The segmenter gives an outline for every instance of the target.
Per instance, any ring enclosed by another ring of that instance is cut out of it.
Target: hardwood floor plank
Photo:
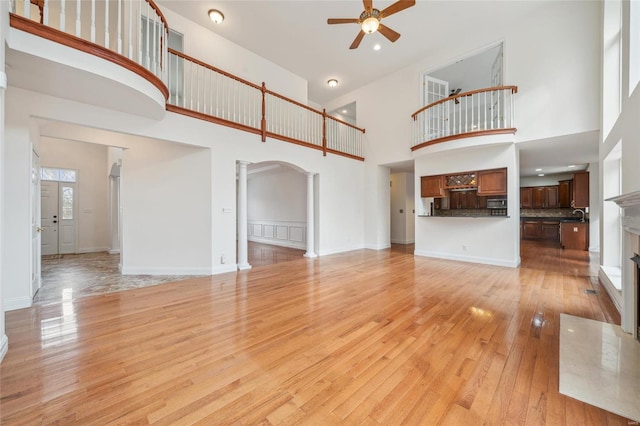
[[[269,424],[554,424],[626,424],[626,419],[558,394],[560,313],[565,313],[614,322],[620,317],[593,275],[598,272],[588,255],[525,243],[522,248],[522,267],[510,268],[417,257],[405,248],[375,251],[360,250],[312,259],[292,257],[287,262],[256,267],[247,271],[192,279],[118,292],[42,304],[5,314],[10,349],[0,367],[0,424]],[[595,296],[584,293],[586,287],[600,290]]]

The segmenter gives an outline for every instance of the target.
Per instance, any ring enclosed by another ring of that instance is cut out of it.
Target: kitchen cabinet
[[[500,168],[502,169],[485,170],[477,172],[477,195],[484,196],[507,195],[507,168]]]
[[[523,239],[546,240],[559,242],[560,238],[560,220],[524,220],[522,223],[522,228],[521,230]]]
[[[560,221],[542,221],[542,239],[547,240],[560,241]]]
[[[584,208],[589,206],[589,172],[578,172],[574,174],[573,183],[573,199],[573,208]]]
[[[584,222],[563,222],[561,225],[561,246],[565,249],[581,250],[586,251],[588,250],[589,241],[588,230],[588,223]]]
[[[559,181],[558,190],[558,208],[569,208],[571,207],[573,184],[573,180],[565,180],[563,181]]]
[[[478,198],[476,191],[450,191],[450,209],[473,209],[478,208]],[[485,202],[485,208],[486,206],[486,200]]]
[[[540,187],[531,187],[531,202],[530,204],[531,208],[541,209],[542,208],[558,208],[558,186],[542,186]],[[522,196],[522,189],[521,191],[521,198]]]
[[[430,197],[435,197],[437,198],[446,196],[444,185],[444,176],[440,175],[436,176],[421,176],[421,197],[425,198]]]
[[[541,221],[522,221],[522,239],[542,239],[542,225]]]
[[[523,187],[521,188],[520,189],[520,207],[523,208],[533,208],[533,188],[531,187]]]

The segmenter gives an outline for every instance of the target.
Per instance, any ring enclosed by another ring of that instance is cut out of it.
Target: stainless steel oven
[[[506,209],[507,207],[507,199],[493,199],[489,198],[491,199],[487,199],[487,208],[490,209]]]

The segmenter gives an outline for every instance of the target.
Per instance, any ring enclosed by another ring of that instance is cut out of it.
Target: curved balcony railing
[[[269,137],[324,151],[323,154],[332,153],[356,159],[363,160],[363,140],[364,130],[300,103],[267,89],[264,83],[260,86],[240,78],[175,50],[169,49],[169,95],[167,110],[220,124],[261,135],[263,142]]]
[[[167,96],[167,85],[168,71],[166,66],[168,57],[168,39],[169,29],[167,21],[153,0],[10,0],[10,10],[13,14],[11,25],[101,57],[129,68],[133,71],[140,73],[131,62],[140,66],[155,78],[144,75]],[[34,23],[42,24],[44,28],[56,30],[45,34],[42,28],[34,29]],[[130,61],[122,61],[122,57],[126,58]],[[87,46],[86,41],[92,42]],[[120,57],[111,53],[116,52]]]
[[[422,108],[412,114],[413,124],[413,130],[412,151],[430,145],[455,139],[492,134],[515,133],[514,114],[514,96],[517,92],[517,86],[501,86],[471,91],[441,99]]]

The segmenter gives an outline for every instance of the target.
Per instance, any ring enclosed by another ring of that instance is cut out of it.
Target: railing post
[[[262,96],[262,101],[261,99],[262,106],[261,129],[261,140],[262,142],[266,142],[266,86],[265,82],[262,82],[261,90]]]
[[[326,152],[327,146],[327,139],[326,134],[327,136],[326,121],[327,114],[326,113],[326,109],[323,108],[323,111],[322,116],[323,114],[322,123],[322,140],[323,156],[327,156],[327,150]]]

